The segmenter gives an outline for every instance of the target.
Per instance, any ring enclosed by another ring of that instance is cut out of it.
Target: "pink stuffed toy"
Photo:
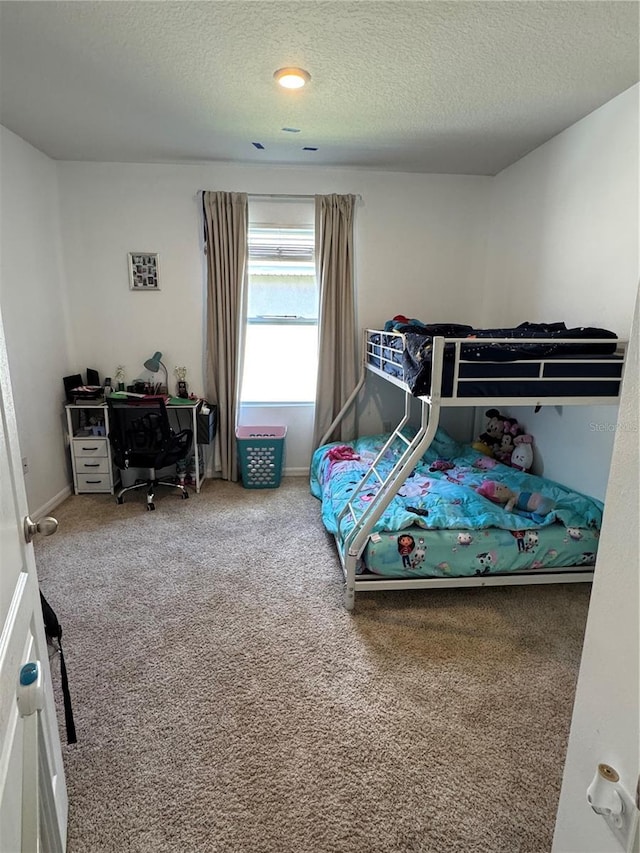
[[[506,512],[518,512],[539,523],[557,506],[554,501],[538,492],[514,491],[504,484],[493,480],[486,480],[475,490],[481,495],[498,504],[503,504]]]
[[[515,418],[505,416],[502,423],[503,430],[499,446],[495,451],[495,457],[504,464],[511,465],[511,455],[515,447],[514,438],[525,431]]]

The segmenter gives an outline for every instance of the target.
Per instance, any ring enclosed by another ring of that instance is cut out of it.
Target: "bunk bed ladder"
[[[354,524],[343,540],[344,544],[341,555],[346,580],[345,595],[345,607],[351,611],[354,606],[356,569],[363,550],[375,525],[433,441],[438,425],[441,400],[441,382],[444,351],[444,338],[435,338],[433,344],[431,384],[431,394],[427,397],[420,397],[422,405],[420,428],[413,439],[409,440],[401,431],[409,420],[412,396],[409,390],[405,390],[405,411],[404,416],[379,453],[366,474],[356,488],[350,500],[339,516],[337,533],[341,533],[342,522],[349,516]],[[406,445],[405,449],[384,479],[380,475],[376,467],[387,451],[398,439]],[[380,483],[379,490],[358,516],[354,503],[370,481],[372,474]]]
[[[339,532],[345,516],[350,516],[355,525],[359,522],[358,512],[355,505],[361,494],[373,485],[378,485],[383,489],[385,481],[379,470],[379,465],[389,450],[393,449],[397,442],[403,443],[404,447],[402,453],[404,454],[411,441],[402,431],[409,421],[411,401],[410,395],[405,395],[405,409],[404,416],[384,444],[367,471],[354,490],[350,499],[340,512],[337,520]]]

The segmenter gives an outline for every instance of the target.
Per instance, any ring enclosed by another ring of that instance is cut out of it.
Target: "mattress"
[[[570,567],[582,568],[594,565],[600,532],[592,528],[568,528],[558,523],[546,527],[514,531],[497,528],[441,530],[428,530],[415,526],[402,531],[376,533],[371,536],[360,561],[358,575],[369,572],[380,576],[400,578],[477,576],[489,574],[508,573]]]

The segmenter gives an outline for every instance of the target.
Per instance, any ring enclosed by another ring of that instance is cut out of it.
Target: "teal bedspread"
[[[375,532],[399,531],[414,526],[430,529],[453,529],[476,530],[492,527],[515,531],[540,528],[560,522],[568,531],[587,528],[597,531],[601,526],[603,503],[547,479],[524,473],[496,462],[467,445],[456,442],[443,429],[438,429],[432,445],[374,527]],[[310,484],[312,494],[322,501],[322,520],[328,531],[343,539],[353,525],[350,515],[345,516],[338,532],[337,517],[386,440],[388,434],[357,438],[348,444],[332,443],[318,448],[312,458]],[[555,508],[542,519],[519,510],[510,512],[477,493],[476,489],[487,479],[499,481],[518,493],[538,492],[555,502]],[[375,479],[370,477],[357,499],[356,510],[359,516],[380,486]],[[388,451],[378,468],[382,476],[390,469],[406,446],[398,440]],[[413,434],[407,429],[407,437]]]

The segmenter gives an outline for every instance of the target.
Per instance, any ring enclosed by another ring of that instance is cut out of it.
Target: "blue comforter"
[[[374,527],[374,531],[397,531],[415,525],[428,529],[479,529],[493,527],[515,530],[539,527],[560,522],[568,528],[600,528],[603,508],[602,503],[545,478],[523,473],[488,458],[467,445],[457,443],[439,428],[431,446]],[[312,457],[310,485],[312,494],[322,501],[322,520],[328,531],[344,537],[354,524],[350,514],[345,515],[338,532],[338,516],[389,435],[378,435],[359,438],[347,444],[332,443],[318,448]],[[476,490],[486,480],[500,481],[519,494],[540,493],[555,503],[555,507],[542,518],[522,510],[507,512],[504,507],[480,495]],[[377,480],[370,476],[356,501],[356,513],[359,517],[380,487]],[[398,440],[387,452],[377,469],[384,478],[406,446]]]

